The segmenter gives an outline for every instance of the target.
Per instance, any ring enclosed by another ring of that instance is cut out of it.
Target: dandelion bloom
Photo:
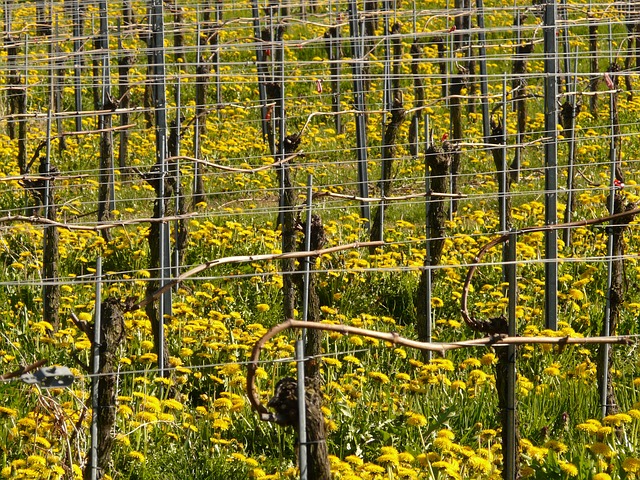
[[[592,423],[587,422],[576,425],[576,428],[590,434],[594,434],[598,432],[599,427],[598,426],[593,424],[593,423]]]
[[[352,464],[359,466],[364,464],[364,461],[359,457],[355,455],[350,455],[346,457],[345,456],[345,461],[346,461]]]
[[[17,410],[7,407],[0,406],[0,416],[16,417],[18,413]]]
[[[452,448],[453,444],[453,442],[449,439],[445,437],[437,437],[433,442],[433,446],[438,449],[442,451],[448,451]]]
[[[629,423],[632,421],[632,417],[630,415],[622,413],[617,413],[619,414],[608,415],[603,419],[603,423],[610,425],[620,426],[623,423]]]
[[[377,381],[382,384],[388,384],[390,381],[388,376],[383,373],[379,372],[369,372],[368,375],[371,378]]]
[[[128,455],[128,457],[140,463],[143,463],[145,460],[145,456],[141,452],[135,451],[131,451]]]
[[[624,460],[622,464],[622,468],[625,472],[629,473],[636,474],[640,473],[640,459],[629,457]]]
[[[386,469],[380,466],[373,464],[367,464],[364,468],[364,470],[370,473],[378,474],[385,473]]]
[[[166,408],[172,410],[183,410],[184,406],[182,403],[174,399],[167,399],[162,401],[162,403],[165,407]]]
[[[595,454],[598,455],[609,456],[613,453],[609,446],[601,442],[596,442],[590,446],[590,450]]]
[[[544,373],[550,376],[559,376],[561,372],[557,365],[558,364],[553,364],[543,370]]]
[[[573,477],[578,475],[578,468],[574,465],[575,464],[562,462],[561,464],[560,462],[560,468],[564,474],[565,474],[570,477]]]
[[[423,415],[416,413],[410,413],[408,417],[407,424],[411,426],[419,427],[424,426],[427,424],[427,419]]]
[[[399,458],[397,453],[395,454],[384,454],[378,457],[377,460],[378,463],[383,464],[399,465]]]
[[[411,453],[407,452],[403,452],[398,455],[401,462],[410,463],[411,463],[415,461],[415,458]]]
[[[592,480],[611,480],[611,476],[609,474],[605,473],[598,473],[593,476]]]
[[[473,471],[481,473],[487,474],[491,472],[493,468],[492,464],[487,460],[479,456],[475,455],[470,457],[468,462],[469,466]]]
[[[558,453],[564,453],[568,451],[568,446],[565,444],[561,442],[554,440],[548,440],[544,445],[544,447],[548,448]]]

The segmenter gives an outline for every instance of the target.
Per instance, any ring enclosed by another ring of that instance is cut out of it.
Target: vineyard
[[[170,1],[41,0],[3,3],[0,100],[0,478],[59,479],[519,479],[640,479],[640,362],[638,354],[640,299],[638,158],[640,147],[640,4],[633,0],[605,3],[570,1],[430,0]]]

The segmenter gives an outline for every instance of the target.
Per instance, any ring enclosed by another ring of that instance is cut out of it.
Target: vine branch
[[[456,342],[420,342],[403,337],[396,332],[382,332],[339,324],[329,324],[289,319],[273,327],[258,340],[254,345],[248,366],[247,383],[247,394],[253,408],[263,421],[275,421],[275,416],[261,403],[255,382],[256,372],[259,364],[260,354],[266,343],[277,335],[288,329],[310,329],[337,332],[347,335],[358,335],[385,341],[395,345],[399,345],[424,351],[432,351],[444,356],[447,351],[456,349],[489,346],[499,347],[508,345],[539,344],[553,344],[563,346],[570,344],[630,344],[632,336],[584,337],[513,337],[502,335],[496,335],[482,338]]]

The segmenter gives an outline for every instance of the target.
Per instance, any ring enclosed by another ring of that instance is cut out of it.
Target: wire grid
[[[521,180],[510,194],[514,205],[551,194],[544,186],[543,145],[550,133],[543,130],[543,6],[523,6],[487,1],[481,11],[475,3],[459,9],[448,3],[435,9],[424,2],[375,2],[377,10],[358,3],[358,34],[350,33],[349,1],[286,3],[278,7],[259,1],[258,27],[268,37],[257,39],[251,1],[238,2],[175,2],[164,6],[167,113],[170,134],[181,122],[179,164],[184,197],[189,201],[196,164],[200,161],[208,206],[190,211],[188,221],[241,221],[256,229],[255,218],[277,218],[279,189],[275,169],[248,172],[275,162],[261,129],[265,110],[273,117],[273,102],[259,97],[256,51],[260,53],[267,81],[281,78],[285,94],[287,133],[301,133],[303,154],[292,161],[300,203],[304,200],[303,174],[313,172],[315,192],[357,193],[353,64],[365,67],[368,147],[371,194],[377,196],[384,126],[390,116],[390,95],[400,92],[407,115],[429,116],[436,141],[452,131],[447,114],[454,98],[446,92],[453,75],[466,75],[472,80],[457,98],[465,111],[463,138],[456,139],[462,146],[461,191],[469,208],[482,208],[498,174],[483,138],[478,63],[487,61],[488,103],[494,118],[499,118],[504,97],[508,105],[506,145],[509,157],[522,150]],[[4,47],[0,61],[4,77],[4,101],[0,121],[15,138],[5,138],[0,217],[41,213],[30,208],[24,181],[50,175],[36,171],[47,144],[56,179],[49,183],[59,203],[59,222],[91,229],[99,224],[95,214],[98,197],[100,144],[99,116],[112,117],[113,164],[116,187],[113,217],[141,222],[132,228],[146,228],[156,194],[139,173],[148,173],[156,162],[153,99],[148,100],[148,86],[156,80],[149,72],[149,5],[138,2],[48,2],[44,4],[4,4]],[[559,103],[575,100],[580,109],[574,141],[577,154],[574,166],[582,175],[571,188],[575,196],[605,196],[610,192],[608,147],[611,137],[609,99],[615,94],[633,108],[637,102],[636,26],[639,20],[635,2],[560,4],[557,20]],[[417,145],[410,144],[407,120],[396,144],[394,189],[400,194],[424,192],[424,131],[421,125]],[[633,144],[639,131],[633,117],[621,112],[619,125],[629,197],[635,197],[636,157],[623,146]],[[2,287],[90,284],[96,280],[87,272],[46,280],[38,277],[2,280]],[[329,217],[356,211],[356,203],[326,196],[313,207]],[[17,128],[21,122],[27,125],[26,151],[32,169],[22,172],[14,158],[18,156]],[[326,33],[331,28],[340,32],[340,57],[332,61],[340,76],[332,79]],[[515,107],[521,90],[526,90],[530,115],[524,132],[517,133]],[[139,281],[136,270],[110,271],[103,281],[119,286]],[[558,137],[561,183],[567,170],[565,158],[571,139]],[[425,200],[412,198],[393,202],[393,210],[419,208]],[[10,102],[22,91],[26,97],[26,113],[10,112]],[[565,262],[605,262],[606,256],[576,254]],[[282,275],[277,267],[266,273],[236,273],[237,279]],[[579,217],[607,211],[604,201],[578,212]],[[415,79],[423,81],[424,106],[415,101]],[[192,280],[212,281],[229,278],[229,273],[200,275]],[[424,248],[424,238],[388,242]],[[198,84],[207,84],[204,102],[196,105]],[[526,60],[526,73],[513,73],[513,62]],[[281,41],[268,40],[281,24],[286,27]],[[16,228],[8,217],[0,228],[8,236]],[[363,58],[353,58],[353,45],[365,46]],[[126,141],[137,148],[122,157],[120,147]],[[316,269],[320,273],[353,271],[346,267]],[[481,33],[485,36],[486,56],[479,56]],[[516,47],[531,44],[531,53],[517,54]],[[464,268],[469,263],[455,262],[438,268]],[[387,271],[376,266],[365,266],[361,273]],[[589,101],[597,97],[597,111],[589,113]],[[470,232],[479,241],[493,232]],[[564,198],[568,190],[563,185],[555,192]],[[158,273],[151,268],[148,280],[158,280]],[[524,260],[520,264],[545,262],[541,258]],[[81,112],[74,102],[77,90],[81,100]],[[343,131],[337,132],[336,116],[341,118]],[[419,54],[411,56],[411,45],[419,46]],[[284,51],[284,61],[276,59],[278,48]],[[417,270],[419,263],[396,270]],[[604,73],[617,61],[619,70]],[[196,149],[196,122],[201,126]],[[198,262],[177,266],[183,271]],[[402,50],[394,59],[394,44]],[[610,87],[614,74],[620,83]],[[482,14],[484,29],[477,27]],[[39,224],[24,228],[43,229]]]

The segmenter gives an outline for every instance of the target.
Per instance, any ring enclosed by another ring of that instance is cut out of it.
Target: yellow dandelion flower
[[[599,428],[598,427],[597,434],[599,437],[604,437],[609,435],[613,433],[614,430],[613,427],[608,426],[604,426]]]
[[[355,455],[350,455],[346,457],[345,456],[345,461],[357,466],[360,466],[364,464],[364,461],[359,457]]]
[[[17,422],[19,426],[27,430],[35,429],[37,425],[34,419],[30,417],[26,417],[21,419]]]
[[[226,410],[230,410],[233,406],[233,402],[228,398],[217,398],[213,403],[214,407],[219,409]]]
[[[121,433],[117,433],[115,438],[116,442],[117,442],[125,446],[130,446],[130,441],[127,435]]]
[[[437,297],[432,297],[431,302],[432,307],[435,308],[440,308],[444,306],[444,304],[443,300]]]
[[[407,355],[407,353],[405,349],[403,348],[396,348],[395,350],[394,348],[394,353],[403,359],[406,359]]]
[[[395,454],[385,454],[378,457],[377,460],[378,463],[383,464],[399,465],[399,458],[397,453]]]
[[[381,453],[385,455],[389,454],[394,455],[398,455],[398,451],[395,447],[391,446],[385,446],[381,447]]]
[[[43,457],[38,455],[31,455],[27,457],[27,463],[31,466],[37,465],[46,466],[47,462],[46,463],[46,458]]]
[[[468,463],[469,467],[474,471],[480,473],[487,474],[492,471],[493,467],[491,462],[479,456],[475,455],[469,458]]]
[[[447,451],[451,449],[453,445],[453,443],[449,438],[443,437],[437,437],[433,442],[434,447],[442,451]]]
[[[79,350],[86,350],[91,348],[91,342],[89,339],[85,338],[75,342],[75,348]]]
[[[586,423],[581,423],[577,425],[576,424],[576,428],[590,434],[595,434],[598,432],[599,428],[598,426],[591,423],[585,422]]]
[[[544,447],[548,448],[556,452],[557,453],[564,453],[568,451],[568,446],[565,444],[561,442],[554,440],[548,440],[544,445]]]
[[[622,413],[616,414],[608,415],[603,419],[603,423],[609,425],[613,425],[618,426],[624,423],[630,423],[632,419],[629,415]]]
[[[136,414],[135,418],[140,421],[148,423],[153,423],[158,421],[158,419],[156,415],[150,412],[146,411],[141,411]]]
[[[117,414],[126,418],[130,418],[133,414],[133,411],[129,406],[125,405],[119,405],[117,409]]]
[[[437,437],[440,438],[446,438],[450,440],[454,440],[455,438],[455,433],[450,430],[446,429],[442,429],[437,432]]]
[[[226,376],[232,376],[237,374],[241,372],[241,370],[242,370],[240,365],[235,363],[231,363],[225,365],[219,369],[219,373]]]
[[[408,416],[407,423],[407,424],[411,426],[420,427],[427,425],[427,421],[426,417],[420,414],[411,412]]]
[[[259,463],[258,461],[252,458],[246,457],[244,461],[248,466],[253,467],[258,467]]]
[[[560,462],[559,466],[560,466],[561,471],[566,475],[570,477],[573,477],[578,475],[578,469],[574,464],[567,462]]]
[[[411,463],[415,461],[415,457],[411,454],[408,452],[403,452],[399,454],[399,458],[401,462],[407,463]]]
[[[184,405],[180,402],[174,399],[166,399],[161,402],[164,407],[170,410],[175,410],[179,411],[184,409]]]
[[[182,347],[180,350],[180,356],[186,358],[187,358],[193,355],[194,351],[190,348],[186,347]]]
[[[543,370],[544,373],[550,376],[559,376],[561,372],[559,368],[557,366],[553,365],[551,365]]]
[[[31,330],[42,335],[48,332],[50,332],[54,330],[53,326],[48,322],[44,321],[40,321],[35,323],[31,325]]]
[[[361,363],[359,359],[356,357],[352,355],[347,355],[341,359],[344,360],[342,361],[358,365]]]
[[[338,359],[331,357],[324,357],[323,356],[322,361],[324,364],[338,368],[342,368],[342,364]]]
[[[606,473],[596,473],[592,478],[592,480],[612,480],[610,475]]]
[[[493,429],[485,429],[480,432],[480,437],[483,439],[487,439],[495,437],[497,435],[497,431]]]
[[[135,451],[131,451],[128,455],[129,458],[139,463],[144,463],[145,461],[145,456],[141,452]]]
[[[383,373],[379,372],[369,372],[368,375],[372,379],[377,381],[382,384],[386,384],[390,383],[390,380],[388,376]]]
[[[225,418],[218,418],[216,419],[215,419],[212,425],[214,429],[225,431],[229,429],[231,425],[231,421]]]
[[[497,361],[494,353],[486,353],[481,359],[482,366],[483,365],[488,366],[493,364]]]
[[[482,364],[480,360],[476,358],[472,357],[463,361],[460,365],[460,367],[465,369],[468,368],[479,368]]]
[[[633,408],[635,409],[632,409],[627,412],[629,416],[636,420],[640,419],[640,410]]]
[[[537,447],[533,446],[528,449],[528,454],[533,458],[539,461],[540,461],[544,460],[548,453],[548,449],[543,447]]]
[[[328,315],[335,315],[337,314],[337,310],[333,308],[326,306],[321,306],[321,308],[320,308],[322,312]]]
[[[146,353],[137,358],[142,363],[156,363],[157,361],[157,354],[153,353]]]
[[[14,409],[8,407],[0,406],[0,417],[6,416],[7,417],[16,417],[18,413],[18,411]]]
[[[270,306],[267,304],[262,303],[257,305],[256,306],[256,310],[261,313],[266,312],[270,310]]]
[[[325,426],[326,430],[330,432],[334,432],[338,430],[339,428],[338,424],[335,421],[328,419],[325,422]]]
[[[640,459],[629,457],[623,461],[622,465],[622,469],[626,472],[635,474],[640,473]]]
[[[601,455],[607,457],[609,457],[612,453],[612,451],[609,446],[601,442],[596,442],[589,447],[592,452],[597,455]]]
[[[18,459],[11,462],[11,467],[15,469],[23,468],[26,467],[27,463],[24,459]]]
[[[580,301],[584,299],[584,293],[580,290],[575,288],[571,288],[568,293],[568,294],[571,298],[575,300]]]
[[[40,436],[36,436],[34,440],[36,441],[34,442],[47,449],[51,448],[51,443],[45,438]]]
[[[364,470],[367,472],[375,474],[379,474],[386,473],[386,469],[383,467],[370,463],[369,463],[364,466]]]
[[[466,390],[466,383],[463,381],[459,380],[455,380],[450,385],[452,389],[457,390]]]

